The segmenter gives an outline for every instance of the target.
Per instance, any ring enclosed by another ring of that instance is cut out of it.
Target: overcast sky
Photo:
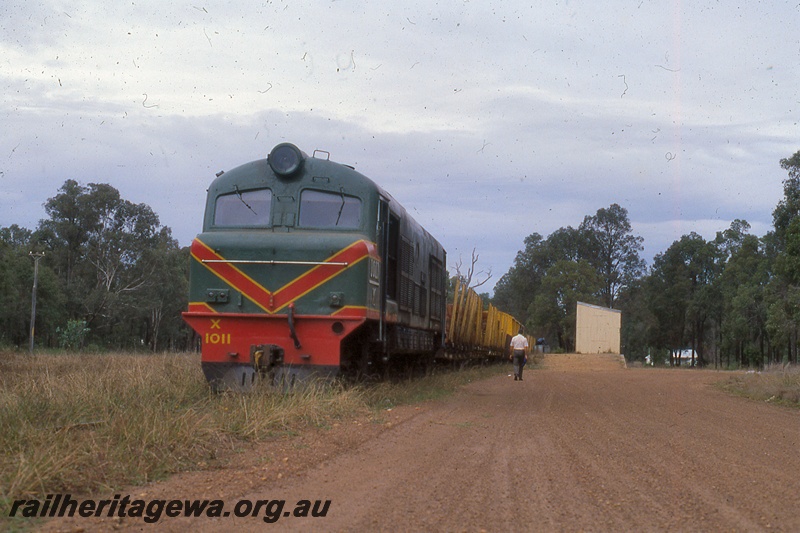
[[[349,1],[156,1],[100,2],[5,0],[0,8],[0,227],[16,224],[33,230],[45,215],[42,205],[68,179],[113,184],[127,200],[150,205],[183,246],[201,229],[205,191],[217,171],[264,157],[278,142],[291,141],[306,152],[328,150],[331,160],[353,165],[396,197],[448,249],[450,264],[477,249],[481,267],[495,273],[489,287],[507,271],[527,235],[580,224],[584,217],[616,202],[628,210],[634,233],[644,238],[646,261],[692,230],[709,239],[737,218],[748,220],[757,236],[768,232],[786,175],[778,161],[800,150],[800,6],[797,1],[629,0],[536,2],[475,0],[383,2]]]

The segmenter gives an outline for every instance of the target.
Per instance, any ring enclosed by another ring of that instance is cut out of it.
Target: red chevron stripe
[[[366,258],[371,257],[378,259],[377,249],[373,243],[363,240],[357,241],[325,260],[326,263],[346,263],[346,265],[319,265],[315,266],[274,292],[271,292],[230,263],[202,263],[203,260],[211,260],[224,261],[225,259],[196,238],[191,246],[191,255],[213,273],[240,292],[267,313],[274,313],[280,311],[289,304]]]
[[[336,254],[325,260],[325,262],[336,263],[347,263],[347,265],[319,265],[314,267],[277,291],[274,295],[275,311],[279,311],[291,303],[362,260],[370,256],[370,248],[375,246],[361,239]]]
[[[222,256],[218,254],[198,239],[194,239],[191,248],[191,255],[200,263],[244,295],[263,310],[269,313],[272,306],[270,290],[268,290],[230,263],[202,263],[203,260],[225,260]]]

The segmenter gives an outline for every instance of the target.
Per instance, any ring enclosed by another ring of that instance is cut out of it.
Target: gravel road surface
[[[378,420],[359,419],[276,443],[268,443],[237,468],[181,474],[164,482],[131,490],[131,496],[146,498],[223,498],[229,512],[239,500],[286,500],[285,507],[263,507],[255,518],[164,518],[152,526],[135,519],[71,520],[47,524],[44,529],[66,531],[104,529],[227,531],[576,531],[800,531],[800,411],[730,396],[711,386],[725,375],[711,370],[626,369],[617,355],[549,355],[538,370],[527,370],[521,383],[506,375],[471,384],[449,399],[385,411]],[[325,516],[286,517],[300,500],[331,500]],[[264,523],[267,513],[276,513],[276,522]]]

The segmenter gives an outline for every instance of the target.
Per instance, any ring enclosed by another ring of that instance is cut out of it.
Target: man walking
[[[523,328],[520,327],[518,334],[511,339],[511,354],[509,358],[513,359],[514,375],[514,380],[522,381],[522,376],[523,368],[527,360],[527,353],[529,346],[528,340],[523,334]]]

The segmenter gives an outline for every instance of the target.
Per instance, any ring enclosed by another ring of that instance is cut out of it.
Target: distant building
[[[665,366],[675,365],[684,366],[696,366],[698,353],[690,348],[672,351],[670,356],[665,357],[661,363]],[[659,361],[654,361],[651,355],[649,353],[645,358],[645,364],[652,365]]]
[[[607,353],[620,354],[620,346],[621,311],[588,304],[578,301],[576,317],[576,353]]]

